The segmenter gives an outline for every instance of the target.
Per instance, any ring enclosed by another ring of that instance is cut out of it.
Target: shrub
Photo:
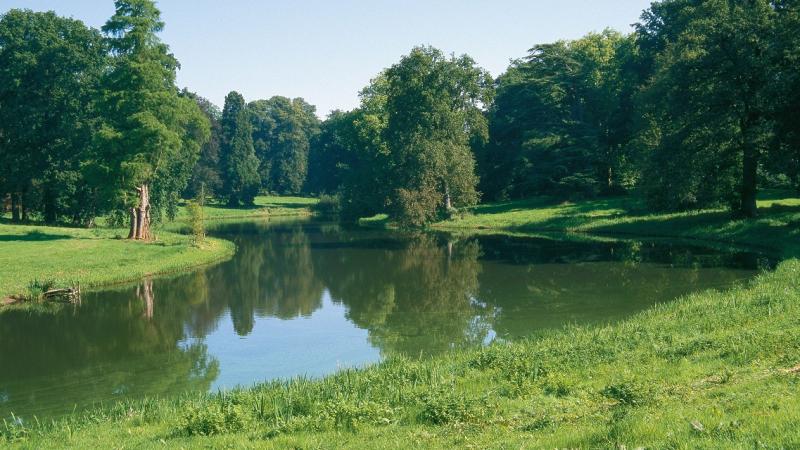
[[[339,194],[330,195],[324,194],[320,196],[318,203],[314,207],[315,210],[321,214],[326,215],[338,215],[341,211],[341,200]]]
[[[189,200],[191,201],[187,201],[186,208],[188,215],[188,224],[190,228],[190,240],[192,245],[199,246],[205,241],[205,229],[202,205],[195,201]]]
[[[247,421],[247,416],[240,405],[227,402],[216,402],[207,405],[193,408],[188,411],[182,419],[180,429],[189,436],[210,436],[239,431],[245,428]]]

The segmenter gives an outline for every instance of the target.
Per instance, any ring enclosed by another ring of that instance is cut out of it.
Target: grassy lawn
[[[635,200],[627,198],[602,199],[575,203],[567,202],[555,202],[546,198],[480,205],[471,212],[456,218],[434,224],[433,228],[459,230],[497,230],[527,232],[567,231],[600,234],[638,235],[652,237],[684,238],[746,244],[777,252],[788,257],[800,253],[800,199],[796,196],[781,196],[775,199],[775,194],[767,193],[759,202],[759,218],[752,220],[734,219],[727,210],[715,209],[678,213],[653,214],[644,212],[641,204]]]
[[[0,298],[25,293],[29,282],[33,280],[54,280],[61,284],[81,283],[82,288],[136,280],[149,275],[174,272],[216,261],[232,255],[235,249],[232,243],[222,240],[210,238],[199,248],[190,245],[189,237],[165,231],[155,231],[157,241],[152,243],[131,242],[124,239],[128,230],[103,228],[88,229],[7,224],[0,222],[0,281]]]
[[[304,216],[311,215],[313,206],[318,203],[318,199],[301,197],[259,196],[255,198],[255,205],[251,207],[229,207],[224,204],[208,203],[204,208],[204,212],[206,220],[217,220],[277,216]],[[181,208],[178,215],[177,220],[181,220],[185,218],[186,214],[185,209]]]
[[[475,215],[443,224],[439,227],[563,230],[663,235],[758,244],[787,258],[774,272],[764,273],[750,284],[728,290],[701,292],[651,309],[613,325],[572,327],[531,336],[526,342],[505,343],[422,361],[394,359],[361,370],[346,370],[319,380],[300,379],[265,384],[245,390],[171,400],[147,399],[74,415],[52,423],[0,424],[0,434],[10,445],[22,448],[196,447],[219,448],[613,448],[800,448],[800,301],[799,235],[800,200],[762,201],[761,218],[751,221],[735,221],[722,211],[657,215],[635,214],[635,207],[621,200],[553,205],[543,200],[479,207]]]
[[[235,250],[233,244],[222,240],[209,238],[201,248],[191,247],[187,236],[173,232],[185,228],[186,210],[181,208],[175,222],[154,226],[157,239],[155,243],[129,242],[123,239],[128,230],[103,227],[88,229],[12,224],[6,220],[0,223],[0,288],[0,300],[26,292],[29,283],[34,280],[53,280],[60,284],[80,283],[83,288],[137,280],[145,276],[175,272],[216,261],[232,255]],[[310,216],[317,199],[293,197],[258,196],[253,207],[230,208],[214,204],[206,205],[204,212],[207,221],[277,216]]]

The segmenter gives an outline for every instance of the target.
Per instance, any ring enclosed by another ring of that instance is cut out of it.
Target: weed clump
[[[226,401],[222,401],[191,408],[182,418],[179,429],[189,436],[211,436],[239,431],[245,428],[249,420],[248,416],[241,405]]]
[[[23,296],[23,300],[28,301],[42,301],[44,298],[44,294],[56,286],[56,281],[52,279],[45,279],[41,280],[35,279],[28,283],[26,292]]]

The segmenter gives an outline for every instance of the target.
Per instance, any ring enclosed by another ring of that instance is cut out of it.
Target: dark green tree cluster
[[[643,196],[652,209],[677,210],[727,205],[740,216],[755,216],[758,185],[800,186],[800,2],[793,0],[665,0],[652,3],[630,36],[608,30],[572,40],[534,46],[526,58],[516,61],[494,82],[467,57],[447,58],[433,48],[418,48],[378,76],[362,94],[362,107],[350,112],[334,112],[323,125],[310,151],[308,190],[339,194],[344,211],[358,217],[385,211],[401,224],[419,225],[432,221],[450,208],[474,204],[480,191],[485,199],[496,200],[544,195],[565,199],[627,194]]]
[[[472,146],[486,142],[488,126],[482,108],[491,101],[492,79],[467,56],[448,57],[431,47],[418,47],[380,75],[362,94],[362,106],[351,113],[335,112],[325,124],[312,152],[312,170],[309,185],[321,191],[336,190],[340,192],[344,212],[353,216],[386,212],[403,225],[418,226],[431,221],[452,208],[474,205],[478,200],[475,160]],[[325,171],[341,172],[334,175]]]
[[[209,139],[209,123],[193,98],[180,93],[174,84],[178,62],[156,35],[163,27],[158,10],[152,0],[117,0],[115,13],[102,29],[104,36],[75,20],[27,10],[11,10],[0,18],[0,191],[11,197],[13,220],[25,220],[29,214],[39,214],[47,221],[67,220],[86,225],[98,215],[108,213],[130,224],[130,239],[150,239],[150,219],[157,219],[163,214],[174,215],[180,194],[185,189],[200,150]]]
[[[0,17],[0,194],[10,198],[13,220],[26,220],[30,214],[39,213],[50,223],[62,217],[77,223],[85,223],[91,220],[95,208],[92,189],[84,183],[81,164],[90,145],[97,120],[94,96],[98,89],[103,72],[108,63],[106,45],[99,31],[87,28],[81,21],[59,17],[52,13],[37,13],[26,10],[12,10]]]
[[[496,101],[491,110],[491,143],[480,157],[483,192],[493,199],[545,194],[569,198],[619,193],[641,193],[655,209],[685,209],[728,204],[737,214],[750,217],[756,215],[756,195],[759,182],[792,182],[798,187],[797,102],[798,2],[789,1],[666,0],[652,4],[630,37],[607,31],[577,40],[533,47],[527,59],[516,63],[500,78]]]
[[[212,127],[212,143],[219,143],[216,148],[209,146],[205,149],[195,170],[196,177],[191,184],[198,186],[202,183],[211,187],[210,192],[231,206],[252,205],[257,194],[264,191],[287,195],[303,194],[308,170],[309,147],[319,131],[319,120],[315,114],[316,108],[300,98],[292,99],[276,96],[266,100],[259,100],[247,103],[242,95],[235,91],[228,94],[217,127]]]
[[[630,187],[636,172],[632,168],[631,148],[633,108],[632,100],[635,78],[626,72],[634,47],[634,39],[610,30],[569,42],[563,41],[534,47],[525,60],[515,62],[498,81],[496,100],[490,111],[491,142],[479,153],[483,191],[491,198],[521,197],[543,194],[586,197],[619,192]]]
[[[264,189],[271,192],[294,195],[299,194],[303,191],[308,171],[308,161],[310,142],[314,140],[319,131],[319,120],[316,115],[316,108],[300,98],[290,99],[279,95],[266,100],[258,100],[249,104],[253,126],[255,147],[260,163],[259,169]]]

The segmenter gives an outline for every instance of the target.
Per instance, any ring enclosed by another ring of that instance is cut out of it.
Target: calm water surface
[[[724,288],[752,277],[763,261],[757,254],[655,242],[566,240],[544,237],[483,236],[460,238],[440,234],[407,234],[345,229],[336,225],[311,222],[274,223],[255,222],[221,225],[214,233],[235,241],[239,251],[232,260],[187,275],[145,280],[134,286],[85,294],[81,306],[67,306],[44,312],[8,311],[0,315],[0,416],[47,417],[127,398],[176,395],[182,392],[219,390],[280,377],[325,375],[341,367],[360,366],[393,355],[424,357],[453,349],[483,345],[496,339],[514,340],[540,330],[572,323],[598,323],[618,320],[654,304],[669,301],[685,293],[710,288]]]

